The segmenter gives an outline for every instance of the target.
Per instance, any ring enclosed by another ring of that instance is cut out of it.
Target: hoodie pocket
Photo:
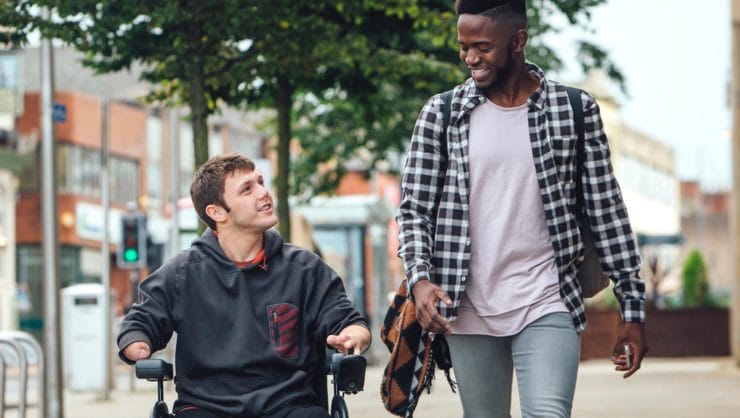
[[[288,303],[268,305],[267,310],[271,341],[272,348],[280,358],[287,359],[297,358],[300,354],[300,315],[297,307]]]

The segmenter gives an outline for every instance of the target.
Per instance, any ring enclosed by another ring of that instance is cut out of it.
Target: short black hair
[[[487,16],[495,21],[509,21],[525,27],[527,22],[526,0],[456,0],[455,5],[457,14],[471,14]]]

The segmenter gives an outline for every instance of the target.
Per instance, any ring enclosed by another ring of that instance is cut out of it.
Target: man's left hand
[[[621,325],[619,330],[616,343],[612,350],[611,360],[615,366],[615,370],[619,372],[625,372],[622,378],[627,378],[634,374],[641,366],[642,361],[648,351],[644,323],[626,322]],[[625,346],[628,346],[629,353],[625,353],[626,350]]]
[[[371,340],[371,335],[368,329],[361,325],[352,324],[346,327],[337,335],[329,335],[326,341],[328,345],[343,353],[347,353],[349,349],[353,349],[355,354],[359,354],[365,351],[369,347]]]

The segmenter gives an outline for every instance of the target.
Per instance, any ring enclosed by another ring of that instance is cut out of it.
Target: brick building
[[[101,187],[102,104],[100,99],[77,92],[57,92],[54,103],[66,110],[66,118],[55,123],[57,196],[60,279],[62,287],[77,283],[99,282],[101,278],[102,253],[101,249],[103,213]],[[43,276],[40,179],[45,172],[39,161],[39,94],[35,92],[25,93],[23,113],[15,121],[21,153],[26,150],[31,162],[21,174],[16,209],[17,285],[27,294],[28,303],[19,309],[21,329],[36,331],[41,327],[40,320],[43,316],[41,280]],[[109,105],[109,170],[111,205],[110,218],[113,226],[130,203],[138,204],[145,184],[147,110],[140,106],[114,102]],[[128,271],[118,270],[112,262],[111,283],[116,299],[114,307],[120,313],[130,297]],[[120,233],[117,228],[111,227],[108,233],[113,243]],[[110,253],[115,254],[116,246],[112,244]]]

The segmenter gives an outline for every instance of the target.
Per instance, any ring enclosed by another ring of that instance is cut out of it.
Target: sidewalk
[[[740,418],[740,370],[733,367],[730,358],[654,359],[648,358],[639,373],[624,381],[619,374],[613,372],[607,360],[591,360],[583,362],[580,368],[573,413],[573,418],[615,418],[620,417],[639,418],[643,417],[656,418]],[[107,401],[96,400],[97,394],[65,392],[65,418],[146,418],[156,397],[156,382],[135,381],[133,392],[129,390],[129,374],[122,366],[117,372],[117,389],[111,393],[111,399]],[[436,378],[432,393],[423,395],[415,415],[419,418],[430,417],[462,417],[462,412],[457,395],[451,392],[441,372]],[[348,397],[348,404],[351,418],[392,417],[383,408],[378,393],[382,371],[381,367],[369,367],[366,376],[365,392]],[[518,406],[518,399],[514,399],[512,407],[512,418],[521,417]],[[165,398],[171,405],[175,393],[171,387],[166,391]],[[10,412],[6,417],[15,416]],[[31,410],[30,417],[36,412]]]

